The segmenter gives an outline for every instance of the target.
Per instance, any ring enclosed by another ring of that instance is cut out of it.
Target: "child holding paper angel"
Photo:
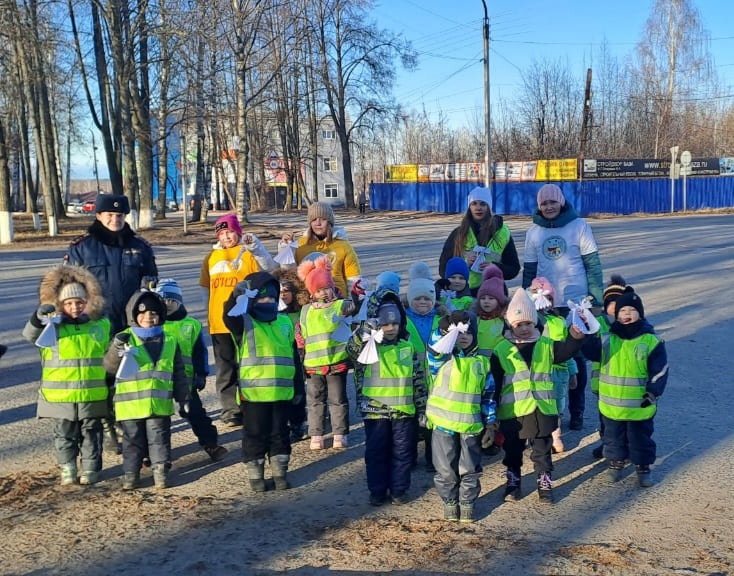
[[[346,343],[351,333],[350,324],[355,308],[353,301],[337,297],[330,261],[325,255],[312,260],[305,260],[297,268],[298,276],[304,283],[310,295],[310,302],[302,307],[296,337],[300,348],[304,349],[304,366],[307,378],[307,400],[308,420],[311,451],[324,449],[324,421],[327,398],[333,434],[332,448],[339,450],[347,448],[349,428],[349,407],[346,387],[347,375],[350,365],[346,350]]]
[[[406,328],[406,315],[397,293],[387,288],[378,288],[366,303],[368,320],[361,322],[347,343],[347,352],[354,362],[354,377],[358,405],[364,421],[365,435],[365,462],[370,505],[380,506],[389,498],[393,504],[399,505],[407,502],[407,494],[410,484],[415,445],[415,420],[425,423],[426,390],[423,367],[423,358],[415,351]]]
[[[449,312],[456,310],[465,310],[470,308],[474,300],[468,284],[469,274],[469,268],[464,260],[459,257],[453,257],[446,264],[444,276],[436,282],[437,301],[446,307]]]
[[[555,341],[542,332],[535,305],[526,291],[520,288],[515,291],[504,316],[510,329],[505,331],[505,338],[498,343],[490,360],[493,377],[496,384],[495,398],[498,403],[498,416],[500,429],[504,436],[503,448],[505,452],[503,463],[506,467],[506,483],[504,498],[505,502],[517,501],[521,496],[521,472],[523,453],[526,443],[531,445],[531,457],[537,477],[537,488],[540,501],[552,503],[552,433],[558,426],[558,410],[552,377],[553,365],[569,360],[581,347],[584,335],[575,325],[570,326],[567,337],[560,341]]]
[[[175,413],[174,400],[179,406],[179,411],[186,413],[190,383],[181,351],[176,339],[165,334],[163,327],[167,317],[166,304],[157,293],[142,289],[132,295],[126,307],[129,327],[115,335],[104,357],[104,368],[110,374],[115,374],[116,391],[114,397],[115,415],[123,430],[123,491],[137,488],[140,482],[140,471],[144,457],[150,457],[155,487],[161,489],[168,487],[168,472],[171,467],[171,416]]]
[[[53,434],[56,459],[61,471],[61,484],[95,484],[98,480],[102,465],[102,420],[107,414],[107,399],[109,391],[105,381],[106,374],[101,362],[109,343],[110,321],[102,316],[104,301],[101,288],[94,275],[84,268],[73,265],[63,265],[52,268],[44,275],[39,288],[40,304],[24,327],[23,336],[40,348],[42,370],[37,409],[37,418],[50,418],[53,424]],[[77,459],[81,456],[82,474],[78,479]]]
[[[474,521],[474,504],[480,492],[481,448],[491,446],[497,429],[494,394],[494,385],[489,368],[489,359],[477,352],[477,317],[468,311],[455,311],[440,319],[438,329],[432,334],[428,349],[428,360],[432,381],[426,409],[428,427],[432,429],[432,457],[435,468],[434,484],[444,504],[444,518],[449,521],[457,521],[469,523]]]

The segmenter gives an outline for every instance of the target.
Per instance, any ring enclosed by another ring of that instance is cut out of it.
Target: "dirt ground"
[[[501,456],[486,457],[476,523],[464,525],[443,522],[441,504],[420,456],[407,505],[368,506],[364,474],[364,432],[355,413],[348,451],[310,452],[306,441],[294,444],[291,468],[292,490],[257,495],[250,491],[239,455],[240,433],[217,422],[212,377],[202,398],[219,428],[221,442],[230,450],[223,462],[213,465],[199,448],[187,424],[176,417],[173,424],[174,464],[171,489],[155,491],[150,471],[144,471],[142,488],[129,492],[120,491],[121,457],[106,455],[102,481],[94,486],[60,487],[51,453],[45,462],[29,464],[28,469],[0,476],[0,575],[100,574],[120,576],[145,574],[354,575],[390,572],[400,575],[502,574],[587,575],[726,575],[734,571],[734,518],[730,476],[734,462],[731,437],[731,417],[716,415],[711,445],[686,439],[672,408],[676,393],[655,428],[662,454],[654,488],[639,490],[633,473],[615,485],[603,478],[604,463],[590,457],[597,440],[595,417],[587,416],[583,431],[565,431],[566,452],[555,457],[555,505],[540,505],[534,490],[535,479],[527,458],[523,471],[524,498],[518,503],[502,503],[503,482]],[[154,245],[200,243],[211,234],[209,225],[192,224],[190,235],[183,237],[170,223],[144,234]],[[84,229],[86,222],[62,227],[62,237],[51,242],[21,224],[15,227],[19,242],[61,247]],[[668,349],[669,355],[696,363],[689,342],[684,340]],[[732,335],[722,325],[706,335],[706,342],[721,342]],[[695,406],[685,418],[704,423],[709,416],[702,406]],[[726,352],[714,346],[706,358],[726,363]],[[713,480],[709,472],[724,460],[725,472]],[[689,396],[692,384],[681,385],[678,401]],[[712,402],[723,401],[724,391],[710,391]],[[263,227],[254,231],[263,239],[273,234]],[[713,382],[712,374],[702,374],[700,379]],[[49,434],[45,425],[38,424],[39,433]]]

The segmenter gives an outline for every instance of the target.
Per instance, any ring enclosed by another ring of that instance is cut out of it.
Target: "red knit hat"
[[[240,237],[242,237],[242,230],[236,214],[228,214],[221,217],[215,222],[215,226],[214,228],[216,237],[220,235],[218,234],[223,230],[230,230],[236,233]]]
[[[332,266],[330,260],[325,256],[321,256],[313,260],[305,260],[298,266],[297,271],[298,276],[304,283],[310,295],[312,295],[317,291],[324,288],[335,288],[333,277],[331,273]]]

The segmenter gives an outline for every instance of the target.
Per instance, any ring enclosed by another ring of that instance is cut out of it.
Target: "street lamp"
[[[489,19],[486,1],[482,0],[484,11],[483,33],[484,65],[484,92],[485,122],[486,155],[485,160],[486,171],[485,176],[485,184],[488,189],[491,189],[492,177],[490,119],[490,102],[489,69]]]

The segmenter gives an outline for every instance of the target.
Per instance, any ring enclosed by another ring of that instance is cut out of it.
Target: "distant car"
[[[95,201],[87,201],[82,205],[81,212],[89,214],[90,213],[94,213],[95,211],[96,205]]]
[[[67,212],[70,213],[78,213],[82,212],[83,207],[83,203],[80,201],[70,201],[67,206]]]

